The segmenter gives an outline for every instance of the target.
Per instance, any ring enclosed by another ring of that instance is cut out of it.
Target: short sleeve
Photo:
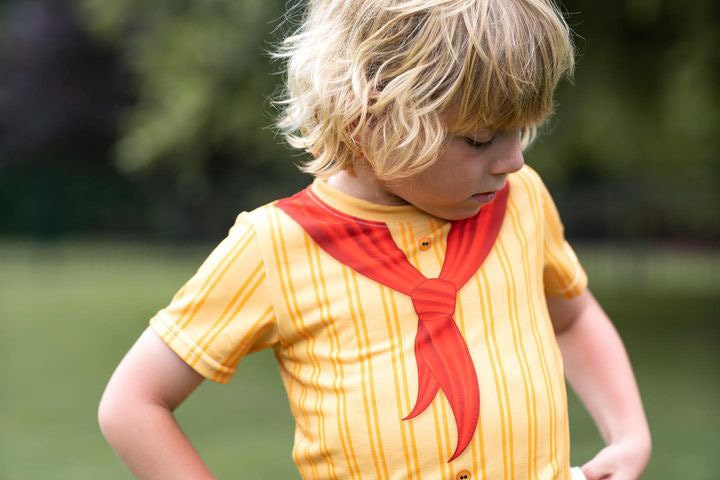
[[[563,296],[567,298],[571,298],[578,295],[587,288],[588,278],[574,251],[564,236],[564,227],[562,223],[556,206],[548,190],[540,179],[544,221],[543,226],[544,249],[543,254],[544,259],[543,270],[544,289],[547,296]]]
[[[247,354],[274,345],[279,341],[277,327],[267,284],[260,248],[248,214],[244,211],[237,218],[228,235],[212,252],[195,273],[174,296],[169,305],[158,312],[150,321],[150,325],[166,344],[190,366],[207,379],[222,383],[228,383],[242,357]]]

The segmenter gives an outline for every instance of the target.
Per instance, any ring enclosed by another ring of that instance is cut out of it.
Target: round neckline
[[[352,196],[329,185],[324,179],[316,178],[310,186],[311,192],[322,201],[337,210],[348,215],[362,219],[387,223],[398,222],[418,222],[434,219],[444,223],[448,221],[433,216],[411,204],[403,205],[382,205]]]

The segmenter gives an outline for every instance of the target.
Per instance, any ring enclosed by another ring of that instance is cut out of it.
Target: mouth
[[[497,192],[493,191],[488,191],[490,192],[485,192],[472,195],[472,198],[481,203],[485,203],[489,202],[493,200]]]

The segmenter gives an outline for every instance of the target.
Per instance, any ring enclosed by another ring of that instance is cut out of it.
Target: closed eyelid
[[[463,137],[464,141],[470,145],[476,148],[480,148],[488,146],[492,143],[495,137],[496,136],[494,136],[487,139],[480,140],[472,138],[473,137]]]
[[[495,138],[495,134],[492,135],[487,137],[474,138],[476,137],[470,136],[465,136],[464,138],[470,141],[477,143],[486,143],[491,141]]]

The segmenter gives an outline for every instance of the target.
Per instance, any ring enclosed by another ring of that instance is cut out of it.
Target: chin
[[[475,207],[464,208],[460,208],[448,211],[439,212],[433,215],[445,220],[450,221],[457,221],[466,219],[474,216],[480,212],[481,206],[473,206]]]

